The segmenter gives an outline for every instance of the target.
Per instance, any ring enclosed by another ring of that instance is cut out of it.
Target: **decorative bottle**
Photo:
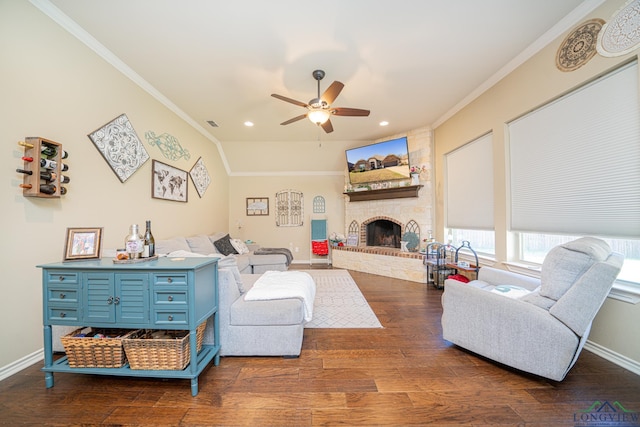
[[[144,253],[143,257],[153,257],[155,254],[155,240],[151,231],[151,221],[147,219],[146,224],[146,230],[144,236]]]
[[[132,224],[129,231],[129,235],[126,236],[125,241],[125,247],[130,259],[136,259],[140,258],[144,249],[144,243],[143,236],[139,234],[139,229],[138,224]]]

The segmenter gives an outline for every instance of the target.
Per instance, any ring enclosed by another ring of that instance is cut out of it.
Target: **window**
[[[469,241],[471,246],[478,254],[493,257],[495,254],[495,234],[493,231],[479,230],[449,229],[447,231],[449,238],[454,246],[459,247],[463,241]]]
[[[515,234],[519,243],[514,259],[532,263],[541,263],[548,251],[554,246],[584,235],[600,237],[607,241],[614,251],[624,254],[626,259],[619,280],[640,284],[640,143],[640,102],[638,98],[638,65],[635,61],[619,68],[548,104],[541,107],[509,124],[510,176],[510,228]]]
[[[492,133],[488,133],[447,154],[445,158],[445,169],[446,187],[445,192],[446,226],[453,245],[458,246],[465,240],[469,241],[473,249],[484,255],[494,256],[495,252],[493,177],[493,142]]]
[[[572,236],[541,234],[520,233],[520,259],[529,263],[542,264],[545,256],[553,247],[579,238],[581,236]],[[640,283],[640,240],[616,239],[602,238],[609,244],[613,251],[621,253],[626,257],[621,272],[618,277],[618,281],[623,281],[631,283]]]

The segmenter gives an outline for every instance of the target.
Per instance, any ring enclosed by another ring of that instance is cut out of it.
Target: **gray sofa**
[[[203,255],[218,254],[218,256],[229,254],[221,254],[215,243],[225,239],[226,233],[220,232],[209,235],[200,235],[188,237],[177,237],[170,239],[160,240],[156,240],[156,254],[161,255],[173,254],[175,257],[182,252],[191,252]],[[236,259],[238,270],[243,274],[259,274],[270,270],[281,271],[287,270],[290,263],[286,255],[278,253],[260,254],[255,254],[261,247],[258,245],[248,245],[249,252],[240,254],[234,252],[230,255]]]
[[[304,305],[302,300],[298,298],[292,298],[262,301],[246,301],[243,296],[253,285],[261,275],[239,274],[237,269],[226,260],[220,262],[219,275],[219,317],[221,356],[273,356],[296,357],[300,354],[302,345],[304,328]],[[204,343],[213,343],[211,320],[205,331]]]
[[[558,381],[562,380],[575,363],[588,337],[593,320],[608,294],[622,266],[623,256],[613,252],[603,240],[586,237],[555,247],[547,255],[542,265],[541,280],[485,266],[479,270],[478,279],[467,284],[450,279],[446,280],[442,297],[443,313],[442,318],[443,338],[473,352],[514,368]]]

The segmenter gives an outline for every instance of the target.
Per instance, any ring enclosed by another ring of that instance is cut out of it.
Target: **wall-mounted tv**
[[[348,167],[350,184],[354,185],[365,184],[375,182],[405,179],[409,178],[410,172],[407,137],[403,137],[385,141],[364,146],[346,150],[346,155]]]

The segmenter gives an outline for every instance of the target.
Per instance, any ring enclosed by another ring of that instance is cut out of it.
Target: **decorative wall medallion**
[[[107,124],[88,135],[91,140],[120,180],[124,182],[149,159],[149,156],[128,119],[126,114],[122,114]]]
[[[183,148],[175,137],[169,134],[165,133],[157,137],[153,131],[149,131],[145,133],[145,138],[150,146],[157,146],[160,150],[165,158],[175,161],[182,157],[186,160],[190,160],[190,155],[189,151]]]
[[[598,35],[605,21],[601,19],[592,19],[582,24],[571,32],[565,39],[558,50],[556,57],[556,64],[557,68],[564,72],[573,71],[579,68],[588,62],[596,54],[596,45]]]
[[[639,47],[640,43],[640,0],[630,0],[618,11],[614,15],[603,27],[598,36],[596,49],[599,54],[606,57],[610,57],[621,56],[631,52]]]
[[[203,196],[211,181],[208,171],[203,162],[201,157],[199,158],[190,171],[189,174],[192,180],[200,198]]]

